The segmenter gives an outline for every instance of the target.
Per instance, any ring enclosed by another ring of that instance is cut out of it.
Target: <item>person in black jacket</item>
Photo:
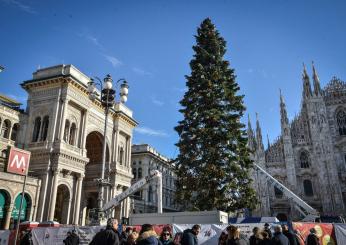
[[[238,227],[230,225],[230,226],[227,227],[228,236],[227,243],[225,244],[230,245],[248,245],[248,239],[243,235]]]
[[[181,242],[181,245],[198,245],[198,241],[197,237],[200,232],[201,228],[201,226],[197,224],[196,224],[191,228],[193,229],[188,229],[184,230]]]
[[[298,245],[300,244],[297,244],[297,240],[296,239],[295,234],[293,234],[293,233],[289,231],[289,229],[287,225],[282,225],[283,234],[288,238],[289,242],[290,245]]]
[[[262,240],[262,235],[261,235],[259,227],[254,227],[253,230],[253,234],[254,235],[250,236],[249,242],[250,240],[250,245],[259,245]]]
[[[272,238],[272,233],[270,227],[271,226],[267,223],[265,223],[264,226],[264,231],[267,232],[270,239]]]
[[[107,222],[107,225],[105,230],[102,230],[96,234],[90,244],[91,245],[119,245],[119,234],[117,230],[118,226],[118,221],[117,219],[109,218]]]
[[[20,245],[32,245],[33,243],[32,239],[32,235],[31,230],[27,230],[23,237],[22,238],[20,242]]]
[[[77,234],[76,230],[73,230],[71,234],[70,230],[67,234],[67,236],[65,240],[63,240],[63,243],[66,245],[78,245],[80,244],[80,240],[78,235]]]
[[[306,245],[320,245],[319,239],[316,234],[316,230],[315,228],[311,228],[310,230],[310,234],[307,237],[306,241]]]

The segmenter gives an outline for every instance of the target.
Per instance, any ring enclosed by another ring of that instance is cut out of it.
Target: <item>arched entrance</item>
[[[7,208],[10,204],[11,200],[10,201],[10,196],[8,192],[4,190],[0,190],[0,229],[5,229],[6,216],[7,212]]]
[[[30,196],[26,193],[24,195],[21,212],[20,218],[20,222],[27,221],[30,219],[30,215],[32,203]],[[18,221],[18,217],[20,208],[22,193],[19,193],[15,199],[11,217],[15,225]]]
[[[70,193],[69,189],[66,185],[62,184],[58,186],[57,193],[55,211],[54,216],[54,220],[55,220],[62,224],[68,224],[69,214],[71,208],[70,205]]]
[[[287,215],[283,213],[278,213],[276,217],[278,219],[279,219],[280,222],[283,222],[288,220],[287,217]]]
[[[99,132],[94,131],[94,132],[89,133],[86,139],[86,144],[87,156],[89,159],[89,163],[86,165],[85,178],[83,182],[83,191],[85,203],[83,213],[83,217],[85,217],[87,224],[93,214],[93,210],[98,207],[97,206],[99,188],[95,179],[101,178],[102,164],[103,137]],[[109,150],[106,146],[106,159],[105,174],[105,178],[107,178],[106,172],[107,173],[109,158]]]

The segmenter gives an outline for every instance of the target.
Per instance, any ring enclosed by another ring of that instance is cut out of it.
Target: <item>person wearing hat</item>
[[[118,221],[117,219],[109,218],[107,221],[107,225],[105,230],[102,230],[96,234],[90,244],[91,245],[118,245],[120,244],[119,239],[119,234],[117,230],[118,226]]]
[[[320,245],[319,239],[316,234],[316,230],[315,228],[311,228],[310,230],[310,234],[307,236],[306,245]]]
[[[272,233],[270,229],[270,225],[267,223],[265,223],[264,226],[264,231],[268,233],[269,239],[273,238],[272,237]]]

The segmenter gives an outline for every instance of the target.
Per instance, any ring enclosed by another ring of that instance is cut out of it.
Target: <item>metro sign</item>
[[[8,172],[14,173],[22,175],[26,175],[28,171],[29,166],[30,156],[31,153],[28,151],[23,150],[13,147],[11,147],[9,156],[8,160],[7,171]]]

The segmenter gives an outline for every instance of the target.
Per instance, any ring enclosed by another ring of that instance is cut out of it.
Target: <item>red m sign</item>
[[[8,172],[14,173],[22,175],[26,175],[29,167],[30,155],[31,154],[29,151],[25,151],[14,147],[11,147],[9,156],[8,160],[7,171]]]

